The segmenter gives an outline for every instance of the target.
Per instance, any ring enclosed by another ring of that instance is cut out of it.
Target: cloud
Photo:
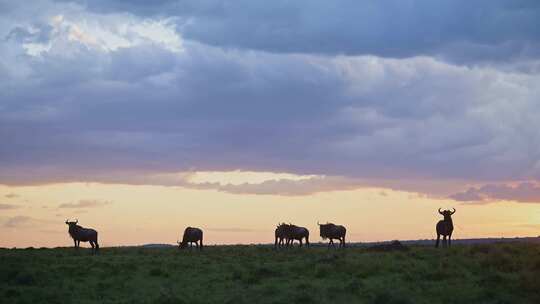
[[[324,0],[312,1],[255,1],[249,0],[224,2],[220,0],[201,1],[197,0],[177,1],[161,1],[157,3],[119,1],[82,1],[90,11],[101,13],[112,13],[125,12],[144,17],[172,16],[177,17],[177,29],[187,39],[218,47],[248,49],[276,53],[301,53],[335,55],[341,54],[354,55],[371,55],[398,58],[412,57],[422,55],[440,57],[459,62],[505,61],[521,58],[539,58],[540,6],[536,0],[511,2],[502,0],[490,1],[420,1],[410,2],[397,0],[385,1],[363,1],[347,0],[336,3]]]
[[[513,179],[538,176],[539,169],[528,165],[535,161],[538,148],[529,144],[539,140],[532,130],[537,123],[535,119],[538,75],[507,73],[490,69],[456,67],[428,58],[392,60],[371,57],[335,58],[228,52],[196,45],[186,46],[186,54],[174,57],[162,50],[136,48],[114,52],[102,60],[83,53],[76,62],[62,58],[46,58],[35,66],[45,81],[51,83],[46,91],[37,86],[31,90],[22,85],[14,96],[28,101],[22,104],[6,97],[8,108],[0,119],[4,127],[0,129],[5,143],[1,149],[3,171],[0,175],[0,182],[13,184],[51,181],[63,179],[84,181],[91,175],[106,175],[110,172],[133,170],[135,174],[185,171],[190,169],[224,171],[239,169],[255,171],[277,171],[301,174],[330,175],[369,178],[427,178],[431,176],[442,178]],[[66,67],[78,66],[79,62],[101,67],[96,75],[85,75]],[[41,102],[40,94],[52,94],[50,101]],[[132,57],[117,53],[136,52]],[[131,62],[130,74],[123,74]],[[153,57],[161,59],[144,61]]]
[[[38,1],[33,6],[7,3],[0,22],[0,129],[0,184],[15,185],[83,181],[190,186],[237,193],[300,195],[335,189],[351,189],[363,183],[378,186],[404,181],[489,183],[540,179],[540,150],[538,130],[540,66],[536,57],[538,4],[529,1],[518,4],[447,2],[435,4],[423,2],[413,6],[402,1],[391,1],[383,7],[379,2],[355,2],[343,7],[324,1],[305,3],[242,3],[161,1],[157,4],[119,2],[57,3]],[[165,177],[179,172],[235,170],[321,176],[325,178],[300,181],[278,180],[237,185],[211,184],[192,185]],[[393,185],[415,191],[434,192],[425,185]],[[366,18],[343,18],[354,12]]]
[[[471,187],[465,191],[450,195],[450,198],[458,201],[471,202],[480,202],[511,201],[530,203],[540,203],[540,185],[536,182],[523,182],[516,184],[487,184],[480,187]]]
[[[5,217],[1,219],[0,218],[0,223],[1,221],[3,227],[8,228],[26,228],[45,224],[50,223],[50,221],[41,219],[39,219],[27,216],[15,216],[13,217]]]
[[[58,206],[58,208],[78,209],[87,208],[91,208],[102,207],[108,205],[112,204],[111,203],[110,201],[96,200],[79,200],[79,201],[71,203],[65,203]]]
[[[236,194],[274,195],[291,196],[295,196],[308,195],[321,192],[351,190],[365,187],[365,184],[355,180],[341,177],[332,177],[319,176],[300,180],[283,179],[264,181],[260,183],[226,184],[213,183],[185,184],[186,187],[201,189],[213,189],[224,192]]]
[[[0,210],[4,210],[17,209],[21,207],[16,205],[10,204],[4,204],[0,203]]]

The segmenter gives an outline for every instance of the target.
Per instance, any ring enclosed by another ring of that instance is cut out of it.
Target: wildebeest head
[[[73,221],[69,221],[68,218],[65,222],[70,228],[73,227],[74,227],[78,224],[78,220]]]
[[[184,231],[182,241],[177,241],[179,248],[185,248],[190,243],[196,243],[200,241],[202,247],[202,242],[203,232],[201,229],[193,227],[187,227]]]
[[[324,239],[326,239],[330,233],[331,232],[330,230],[334,228],[335,225],[331,223],[321,224],[318,221],[317,223],[320,229],[320,236]]]
[[[289,225],[285,224],[286,223],[281,223],[276,226],[276,234],[280,234],[284,233],[286,229],[287,229]]]
[[[443,214],[444,219],[446,220],[450,220],[452,215],[456,212],[455,208],[451,208],[453,209],[453,211],[447,210],[441,211],[441,209],[440,207],[438,211],[442,216]]]

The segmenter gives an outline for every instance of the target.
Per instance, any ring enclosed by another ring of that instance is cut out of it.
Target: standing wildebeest
[[[442,234],[443,238],[443,246],[446,247],[447,245],[447,236],[448,238],[448,246],[452,245],[451,244],[451,237],[453,230],[453,222],[451,217],[455,212],[456,211],[453,207],[453,211],[447,210],[441,211],[440,207],[438,211],[442,216],[443,214],[444,218],[444,219],[439,221],[436,226],[437,238],[435,247],[439,246],[440,237]]]
[[[287,236],[286,234],[287,232],[288,225],[284,223],[280,223],[282,224],[278,224],[275,230],[275,247],[276,249],[284,245],[284,242]]]
[[[331,244],[333,246],[334,246],[333,239],[336,239],[340,241],[340,243],[339,247],[345,247],[345,241],[346,229],[344,226],[340,225],[336,225],[332,223],[321,224],[317,223],[319,225],[320,231],[320,235],[323,239],[327,239],[327,237],[330,241],[328,245],[329,248]]]
[[[177,242],[179,246],[179,248],[183,248],[187,247],[188,243],[191,246],[193,242],[199,250],[202,250],[203,244],[203,232],[201,229],[192,227],[187,227],[184,232],[182,242]]]
[[[300,243],[300,247],[302,247],[302,241],[305,237],[306,246],[310,247],[309,246],[309,231],[307,228],[296,226],[292,224],[288,224],[290,225],[286,225],[285,233],[286,235],[286,241],[287,247],[293,245],[294,241],[294,240],[298,240]]]
[[[77,250],[80,246],[80,242],[90,242],[92,249],[92,253],[95,254],[99,249],[98,238],[98,234],[96,230],[89,228],[84,228],[78,225],[77,226],[78,220],[71,222],[67,220],[65,222],[69,227],[68,231],[71,237],[73,238],[75,247]]]

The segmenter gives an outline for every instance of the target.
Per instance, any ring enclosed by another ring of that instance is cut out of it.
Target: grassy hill
[[[267,246],[208,246],[201,252],[171,248],[103,248],[99,256],[90,256],[88,250],[75,251],[71,248],[43,249],[0,249],[0,297],[2,303],[303,303],[540,303],[540,244],[508,243],[504,244],[458,245],[446,250],[422,246],[412,246],[406,251],[373,251],[360,247],[330,250],[323,248],[299,248],[277,251]]]

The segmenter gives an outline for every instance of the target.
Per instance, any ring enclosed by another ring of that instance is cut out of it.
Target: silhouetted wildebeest
[[[309,231],[306,227],[301,227],[291,224],[288,225],[287,224],[285,229],[286,237],[287,242],[286,240],[287,247],[293,245],[294,241],[294,240],[298,240],[300,243],[300,247],[303,245],[302,240],[305,239],[306,245],[307,246],[309,246]]]
[[[78,220],[70,222],[67,219],[65,223],[70,227],[68,231],[71,237],[73,238],[75,247],[77,250],[80,246],[80,242],[89,242],[92,247],[92,253],[95,254],[99,250],[98,237],[98,233],[96,230],[89,228],[84,228],[78,225]]]
[[[334,246],[333,239],[336,239],[340,241],[340,243],[339,247],[345,247],[345,243],[346,229],[344,226],[340,225],[336,225],[332,223],[321,224],[317,223],[319,225],[320,231],[320,236],[324,239],[328,239],[330,240],[328,246],[329,248],[331,244],[333,246]]]
[[[287,236],[287,231],[288,225],[284,223],[280,223],[282,224],[278,224],[275,230],[275,247],[276,249],[279,247],[283,246]]]
[[[193,242],[199,250],[202,250],[203,244],[203,232],[201,229],[192,227],[187,227],[184,232],[182,241],[181,242],[177,242],[179,246],[179,248],[186,248],[189,242],[189,245],[192,245]]]
[[[451,244],[451,237],[453,230],[453,222],[451,217],[455,212],[456,211],[453,207],[453,211],[447,210],[441,211],[440,207],[438,211],[442,216],[443,214],[444,218],[444,219],[439,221],[436,226],[437,238],[436,242],[435,247],[439,246],[440,237],[442,234],[443,238],[443,246],[450,246]],[[448,244],[447,241],[447,236],[448,238]]]

